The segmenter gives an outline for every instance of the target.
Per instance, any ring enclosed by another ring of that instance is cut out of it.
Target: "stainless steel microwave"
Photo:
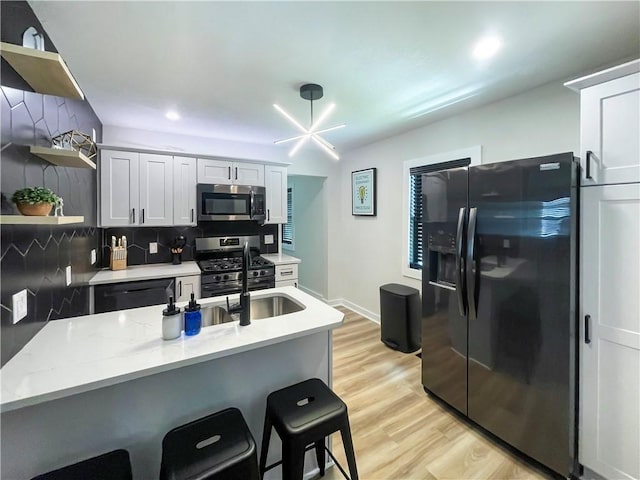
[[[263,223],[266,217],[265,212],[265,188],[257,186],[210,184],[197,184],[198,221],[239,220],[253,220]]]

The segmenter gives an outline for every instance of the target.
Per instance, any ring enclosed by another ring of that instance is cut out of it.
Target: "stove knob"
[[[229,279],[229,275],[226,274],[223,276],[223,280],[227,280]]]
[[[260,273],[258,271],[254,271],[253,274],[253,276],[258,276]]]
[[[260,275],[263,276],[266,274],[266,271],[262,270],[261,272],[260,270]]]
[[[221,279],[219,275],[217,275],[214,277],[215,281],[220,281],[220,279]]]

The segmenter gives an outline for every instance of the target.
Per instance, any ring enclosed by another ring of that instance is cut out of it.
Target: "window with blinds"
[[[294,237],[293,214],[293,188],[288,186],[287,191],[287,223],[282,226],[282,244],[291,248],[292,248],[294,244]]]
[[[410,174],[409,225],[409,266],[413,269],[422,269],[423,262],[422,255],[423,233],[421,221],[422,215],[422,201],[421,197],[422,191],[422,174]]]

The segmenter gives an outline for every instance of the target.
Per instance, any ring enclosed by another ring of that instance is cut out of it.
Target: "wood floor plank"
[[[421,361],[417,356],[392,350],[381,343],[379,325],[346,308],[338,307],[345,315],[345,324],[333,332],[334,391],[347,403],[360,478],[364,480],[459,480],[463,479],[530,480],[545,479],[545,475],[474,430],[438,403],[428,397],[421,384]],[[333,453],[343,466],[347,466],[340,435],[333,435]],[[337,468],[328,469],[325,479],[334,480],[343,478]]]

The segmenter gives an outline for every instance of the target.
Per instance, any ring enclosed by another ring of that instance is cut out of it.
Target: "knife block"
[[[111,249],[110,256],[110,270],[122,270],[127,268],[127,252],[126,248],[122,247],[116,247]]]

